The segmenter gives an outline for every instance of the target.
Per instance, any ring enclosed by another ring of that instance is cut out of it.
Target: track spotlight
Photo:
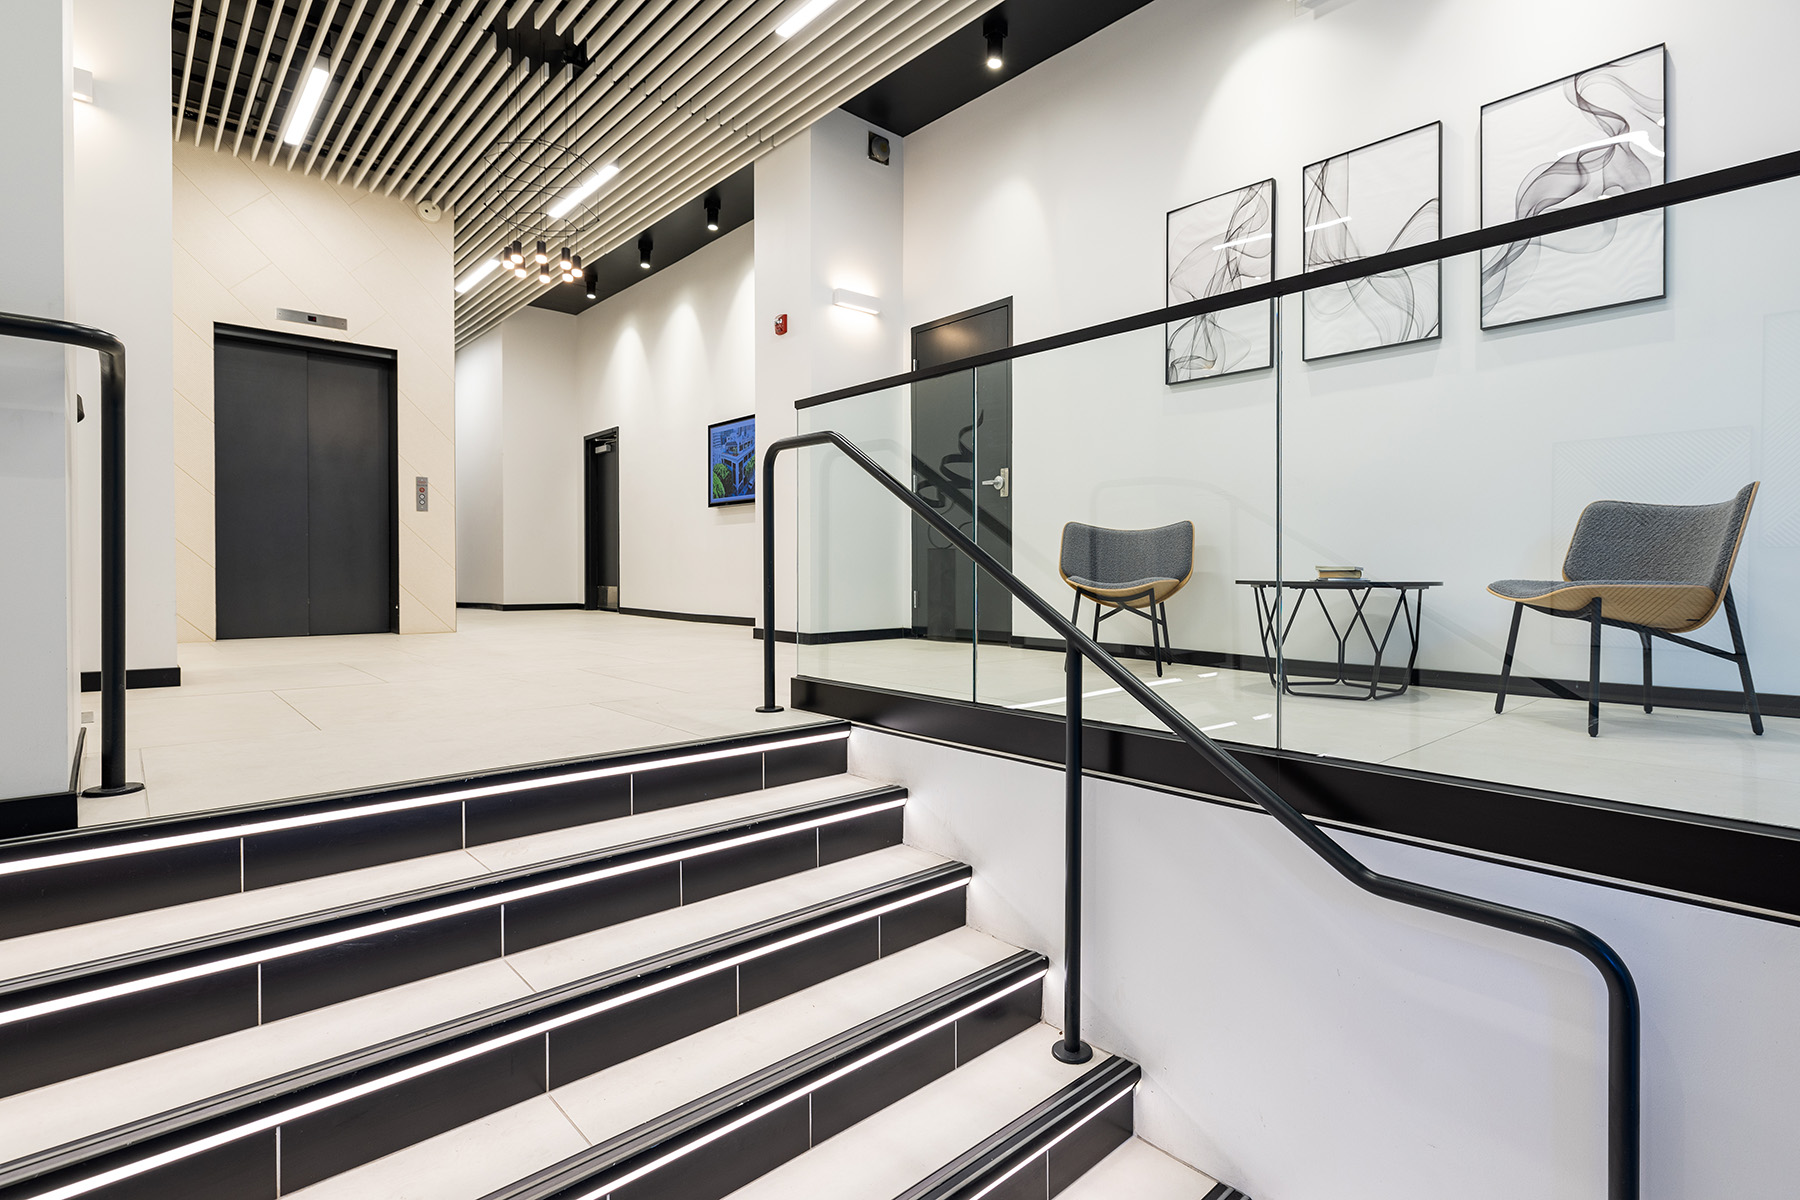
[[[597,299],[597,269],[591,268],[585,272],[584,278],[586,298],[591,301]]]
[[[539,240],[536,244],[534,257],[534,261],[539,264],[547,264],[549,261],[549,255],[545,241]]]
[[[984,23],[983,32],[987,45],[986,66],[991,70],[999,71],[1004,66],[1003,51],[1003,42],[1008,30],[1005,18],[997,14],[991,14]]]
[[[638,239],[638,247],[641,269],[647,270],[651,269],[652,263],[651,259],[653,248],[653,241],[651,233],[647,231]]]
[[[717,193],[709,193],[704,200],[706,216],[706,227],[709,232],[717,232],[719,228],[719,215],[722,201]]]

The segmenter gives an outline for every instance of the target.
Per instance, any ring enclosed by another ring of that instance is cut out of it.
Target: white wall
[[[567,534],[573,589],[579,594],[581,564],[582,437],[615,426],[619,427],[621,607],[749,618],[759,607],[761,571],[756,505],[707,507],[707,425],[755,412],[755,248],[760,218],[585,311],[576,320],[577,416],[563,448],[575,502]]]
[[[497,328],[457,351],[455,360],[456,482],[457,602],[499,605],[504,598],[503,383],[503,329]]]
[[[838,109],[756,163],[757,205],[756,385],[759,441],[764,445],[797,431],[828,427],[842,431],[896,475],[905,478],[908,406],[899,391],[832,408],[827,426],[792,408],[797,399],[906,370],[910,331],[902,298],[902,222],[906,153],[904,141]],[[797,579],[798,626],[804,633],[894,628],[907,623],[908,542],[905,511],[833,452],[813,447],[788,456],[804,465],[796,480],[793,462],[778,473],[779,580]],[[883,311],[874,316],[832,306],[832,291],[840,288],[878,297]],[[867,158],[867,137],[872,130],[890,138],[890,164],[884,167]],[[788,543],[796,511],[804,514],[808,554],[795,559]],[[795,600],[778,587],[778,625],[785,630],[795,618]],[[776,336],[774,319],[788,314],[788,334]]]
[[[0,337],[0,562],[6,565],[0,595],[0,799],[57,792],[67,788],[74,732],[74,653],[71,614],[71,443],[73,423],[72,353],[59,347]],[[12,232],[6,267],[0,271],[0,311],[60,319],[68,312],[64,241],[68,220],[72,153],[71,16],[68,0],[23,0],[8,7],[7,30],[13,60],[0,76],[0,161],[6,162],[6,184],[0,188],[0,225]]]
[[[452,222],[426,223],[408,202],[240,157],[183,141],[174,150],[175,496],[178,638],[208,641],[214,634],[212,343],[215,322],[243,325],[391,348],[397,352],[400,632],[443,632],[455,629],[456,554]],[[277,307],[345,317],[349,328],[343,332],[276,321]],[[427,476],[433,493],[429,512],[415,510],[412,481]]]
[[[127,664],[130,670],[176,666],[172,353],[172,222],[169,73],[166,57],[155,52],[169,31],[166,8],[130,0],[80,0],[74,8],[74,60],[96,77],[94,102],[74,104],[74,156],[69,247],[72,319],[119,335],[128,350],[127,491]],[[77,428],[77,545],[75,595],[80,665],[86,671],[100,670],[99,492],[100,472],[99,370],[97,356],[84,351],[76,356],[76,383],[90,417]]]
[[[564,313],[528,308],[508,320],[503,327],[503,445],[504,600],[506,604],[579,603],[582,599],[583,490],[580,433],[576,431],[576,318]]]
[[[1734,0],[1701,8],[1672,0],[1604,0],[1573,6],[1551,0],[1354,0],[1313,6],[1160,0],[908,138],[905,221],[907,320],[916,322],[1010,294],[1019,341],[1160,305],[1166,211],[1236,186],[1276,177],[1280,273],[1297,270],[1300,246],[1299,177],[1304,164],[1435,119],[1444,121],[1445,231],[1474,227],[1480,104],[1663,40],[1672,59],[1671,174],[1674,178],[1794,149],[1800,135],[1782,54],[1800,33],[1800,8],[1767,0]],[[1477,328],[1473,264],[1446,267],[1443,341],[1303,365],[1292,335],[1285,364],[1285,571],[1303,577],[1315,563],[1354,562],[1376,574],[1445,580],[1428,604],[1423,666],[1494,672],[1508,608],[1484,593],[1491,579],[1554,575],[1580,503],[1603,495],[1683,503],[1722,499],[1752,477],[1766,482],[1737,580],[1759,684],[1768,691],[1800,691],[1800,633],[1783,609],[1800,564],[1792,514],[1800,503],[1800,463],[1780,439],[1800,398],[1793,334],[1800,306],[1800,248],[1786,219],[1800,191],[1792,184],[1672,214],[1668,300],[1485,334]],[[1068,518],[1123,525],[1191,518],[1201,527],[1197,580],[1171,607],[1176,645],[1254,650],[1252,606],[1233,580],[1274,570],[1274,385],[1268,371],[1170,389],[1162,384],[1158,334],[1149,331],[1016,365],[1015,562],[1028,582],[1057,595],[1056,533]],[[1521,670],[1583,676],[1585,635],[1562,622],[1526,622]],[[1672,651],[1658,661],[1658,682],[1734,688],[1731,665]],[[1631,679],[1638,651],[1621,637],[1607,674]],[[1017,608],[1014,632],[1039,632]],[[1288,651],[1312,657],[1321,646],[1305,640]]]
[[[1355,890],[1262,814],[1093,779],[1086,788],[1085,1036],[1099,1048],[1142,1063],[1137,1130],[1155,1145],[1254,1196],[1282,1200],[1497,1200],[1524,1195],[1575,1200],[1605,1195],[1605,987],[1586,961],[1560,949],[1383,901]],[[1634,973],[1643,1000],[1644,1200],[1724,1196],[1772,1200],[1793,1194],[1791,1116],[1800,1109],[1800,1041],[1791,1014],[1800,976],[1800,928],[1361,836],[1342,839],[1373,868],[1579,922],[1612,944]],[[1058,956],[1061,945],[1062,777],[1060,771],[858,729],[851,738],[851,770],[908,786],[907,840],[973,866],[969,922],[1010,943]],[[1046,1019],[1060,1023],[1059,966],[1046,993]]]

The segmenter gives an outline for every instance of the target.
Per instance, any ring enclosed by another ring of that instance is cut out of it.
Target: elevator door
[[[218,333],[215,338],[215,504],[216,634],[221,639],[394,631],[397,617],[395,540],[394,363],[391,355],[344,353],[297,338],[276,343]]]
[[[1011,483],[1012,417],[1009,363],[999,363],[914,384],[911,389],[911,469],[913,490],[1010,569],[1012,565],[1012,512]],[[1007,643],[1011,634],[1011,597],[1002,584],[983,573],[921,520],[913,518],[913,636]],[[1010,300],[1006,300],[913,329],[913,366],[919,370],[1011,345]]]

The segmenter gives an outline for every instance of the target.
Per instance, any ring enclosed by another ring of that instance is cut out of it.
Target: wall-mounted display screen
[[[715,506],[752,502],[755,498],[755,416],[746,417],[713,424],[708,427],[708,505]]]

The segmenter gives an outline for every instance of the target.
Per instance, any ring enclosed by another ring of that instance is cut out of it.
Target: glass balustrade
[[[1800,641],[1787,588],[1800,557],[1800,240],[1787,216],[1800,201],[1800,183],[1790,179],[1150,328],[1085,340],[971,371],[801,409],[801,430],[835,429],[872,455],[1055,606],[1097,637],[1194,723],[1220,740],[1537,789],[1800,827]],[[1063,711],[1064,661],[1060,636],[828,449],[801,451],[800,675],[1051,715]],[[1156,720],[1089,667],[1087,720],[1153,728]],[[1760,707],[1760,735],[1747,712],[1745,664]]]

